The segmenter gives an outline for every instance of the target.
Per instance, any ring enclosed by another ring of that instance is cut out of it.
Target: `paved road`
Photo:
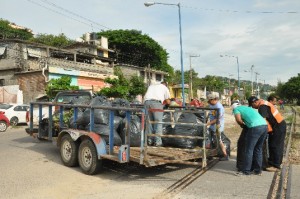
[[[26,134],[23,126],[16,129],[11,128],[7,131],[0,134],[0,198],[6,199],[11,198],[28,198],[32,199],[36,198],[63,199],[73,199],[82,198],[86,199],[113,198],[123,198],[138,199],[143,198],[147,199],[152,198],[194,169],[196,167],[184,166],[162,166],[151,168],[147,168],[134,164],[120,164],[109,161],[104,162],[105,167],[102,172],[94,176],[89,176],[82,173],[79,167],[71,168],[62,165],[58,148],[50,142],[44,142],[34,139]]]
[[[85,199],[114,198],[131,199],[148,199],[159,196],[160,193],[189,173],[193,171],[196,167],[175,165],[163,166],[148,168],[134,164],[121,164],[105,160],[102,172],[94,176],[89,176],[82,173],[79,167],[71,168],[62,165],[58,148],[50,142],[44,142],[36,140],[26,134],[23,127],[15,129],[10,129],[6,132],[0,134],[0,199],[16,198],[25,199]],[[205,198],[209,199],[220,198],[224,199],[239,198],[266,198],[273,178],[273,173],[263,172],[263,176],[247,176],[239,177],[235,176],[235,159],[233,155],[230,161],[220,162],[211,170],[207,172],[172,198],[176,198],[201,199]],[[297,190],[292,189],[292,196],[295,196]],[[298,183],[298,177],[293,179],[293,183]],[[299,167],[295,168],[295,173],[299,172]]]

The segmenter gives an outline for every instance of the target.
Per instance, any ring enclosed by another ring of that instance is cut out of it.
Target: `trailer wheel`
[[[79,147],[79,155],[78,153],[79,159],[79,164],[84,174],[93,175],[95,174],[101,169],[102,165],[102,160],[98,160],[97,153],[96,149],[93,142],[91,140],[87,139],[83,141],[82,141]]]
[[[60,148],[61,159],[64,165],[69,167],[73,167],[78,165],[78,143],[73,141],[69,134],[67,134],[62,137]]]

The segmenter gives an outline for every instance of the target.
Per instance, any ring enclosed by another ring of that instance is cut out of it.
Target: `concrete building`
[[[34,100],[39,95],[45,93],[45,88],[48,81],[53,78],[58,78],[64,75],[68,75],[72,77],[72,85],[76,85],[83,89],[90,89],[97,91],[104,87],[104,79],[108,77],[115,77],[113,74],[113,66],[114,60],[107,57],[100,56],[78,50],[75,47],[67,49],[60,49],[52,47],[20,40],[0,40],[0,88],[0,97],[2,93],[2,98],[0,102],[6,102],[15,103],[21,101],[24,103],[28,103]],[[99,54],[101,50],[103,55],[108,54],[109,49],[103,48],[100,49],[96,46],[92,44],[87,44],[86,49],[90,49],[90,51],[97,49]],[[6,89],[7,86],[12,86],[19,87],[15,93],[8,93]],[[22,100],[18,99],[23,96]]]
[[[80,89],[88,89],[94,91],[98,91],[107,86],[104,81],[107,77],[116,78],[113,74],[114,64],[114,60],[109,57],[109,52],[113,53],[113,50],[108,49],[108,43],[107,38],[103,37],[98,39],[95,33],[87,33],[83,39],[63,49],[48,46],[21,40],[0,40],[0,102],[13,103],[28,103],[35,100],[38,96],[45,94],[45,89],[48,82],[52,79],[59,78],[64,75],[70,76],[72,80],[71,85],[79,86]],[[143,78],[146,84],[153,80],[156,81],[163,81],[167,73],[162,71],[158,71],[147,67],[143,67],[119,64],[124,76],[128,78],[135,75]]]

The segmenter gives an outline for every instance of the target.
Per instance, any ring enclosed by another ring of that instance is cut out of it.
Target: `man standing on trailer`
[[[165,99],[170,99],[170,93],[166,82],[151,82],[151,84],[148,88],[144,97],[144,105],[148,112],[150,122],[151,121],[158,122],[162,122],[163,116],[163,109],[164,105],[162,103],[166,100],[168,104],[170,101]],[[150,124],[149,129],[147,130],[151,131],[146,133],[150,134],[153,133],[158,135],[162,135],[163,130],[162,128],[162,124],[157,123],[155,124]],[[148,137],[147,141],[149,146],[153,145],[156,146],[162,146],[162,141],[161,137]]]

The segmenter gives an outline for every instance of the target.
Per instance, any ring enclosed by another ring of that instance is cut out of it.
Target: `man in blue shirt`
[[[240,137],[239,141],[244,138],[244,146],[238,146],[243,148],[244,150],[237,150],[240,152],[244,152],[244,155],[242,167],[242,172],[238,174],[250,175],[252,170],[255,175],[261,175],[262,171],[262,147],[267,135],[267,124],[265,119],[256,111],[252,108],[246,106],[242,106],[237,102],[234,101],[232,104],[233,113],[235,117],[237,123],[242,127],[244,131],[244,135]]]
[[[207,122],[207,126],[210,133],[209,136],[209,142],[208,144],[212,145],[212,143],[210,143],[212,139],[212,138],[216,137],[217,134],[216,133],[218,127],[219,137],[219,142],[221,149],[223,153],[223,157],[220,157],[220,160],[228,160],[228,158],[229,154],[227,154],[225,145],[224,144],[221,139],[221,134],[224,133],[224,122],[225,124],[224,118],[225,110],[223,106],[219,101],[217,96],[214,94],[209,94],[207,97],[209,105],[209,108],[217,109],[220,111],[215,110],[211,110],[209,116],[209,121]],[[212,137],[211,135],[212,133]]]

